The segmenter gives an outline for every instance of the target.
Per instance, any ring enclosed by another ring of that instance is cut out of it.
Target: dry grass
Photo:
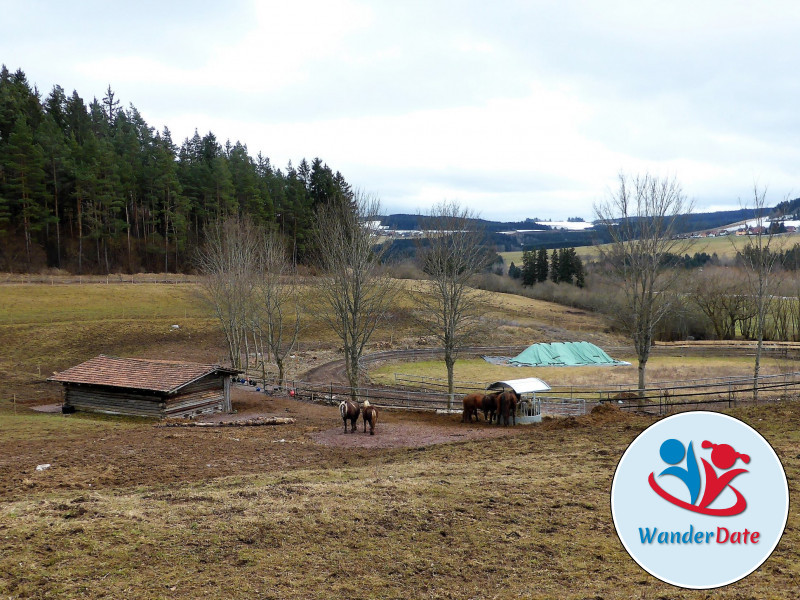
[[[487,383],[497,381],[530,377],[540,378],[552,386],[571,386],[594,389],[608,389],[618,386],[636,387],[638,380],[638,370],[634,356],[613,356],[632,363],[628,366],[566,367],[518,367],[493,365],[481,359],[466,359],[457,361],[455,367],[455,380],[464,382]],[[648,384],[654,385],[660,382],[685,382],[712,377],[752,377],[753,361],[752,357],[679,357],[653,356],[647,366]],[[400,364],[385,364],[369,371],[373,382],[391,386],[395,380],[395,373],[433,378],[446,379],[446,370],[442,361],[420,361]],[[766,358],[762,362],[761,375],[767,375],[799,370],[798,362]]]
[[[53,371],[61,370],[101,353],[124,356],[217,362],[227,360],[221,332],[201,297],[196,283],[171,284],[95,282],[87,284],[11,283],[0,286],[0,345],[7,350],[0,355],[0,399],[15,395],[22,400],[43,401],[59,391],[41,384]],[[490,345],[525,343],[529,340],[559,339],[569,330],[602,333],[603,322],[592,315],[553,304],[505,294],[486,294],[484,302],[484,333],[476,336],[475,343]],[[427,340],[425,331],[415,319],[408,288],[418,282],[401,281],[387,318],[376,332],[368,352],[384,346],[404,347],[433,344],[433,339]],[[302,293],[305,308],[301,341],[304,347],[336,349],[340,342],[321,317],[315,305],[315,289],[307,284]],[[317,364],[291,365],[302,371]]]
[[[797,510],[793,505],[784,539],[767,563],[743,581],[712,593],[679,590],[647,576],[626,554],[614,534],[609,507],[609,490],[616,462],[629,442],[652,420],[613,413],[516,429],[513,437],[424,448],[343,455],[322,447],[311,453],[301,431],[279,432],[303,451],[303,461],[272,471],[154,485],[119,485],[104,483],[103,472],[112,467],[100,459],[83,467],[96,485],[81,489],[47,486],[46,479],[58,476],[59,464],[40,474],[5,444],[0,473],[25,469],[33,488],[0,501],[0,592],[4,597],[161,598],[606,598],[795,598],[800,570]],[[797,479],[800,419],[794,405],[735,411],[735,415],[753,423],[778,450],[790,481]],[[70,418],[76,436],[114,435],[122,445],[131,435],[168,435],[132,422],[112,433],[109,420],[82,424]],[[2,426],[18,435],[52,435],[40,429],[56,416],[24,421],[4,414]],[[268,457],[286,449],[269,441],[265,433],[260,446],[250,438],[240,441]],[[195,430],[180,432],[186,438],[217,440],[226,435]],[[69,452],[73,437],[53,438],[52,453]],[[218,457],[236,474],[237,457],[233,454]],[[154,452],[145,458],[158,469],[167,460]]]
[[[335,408],[259,397],[269,411],[298,418],[296,424],[279,428],[157,430],[141,419],[37,414],[8,402],[12,389],[25,392],[27,379],[38,382],[54,367],[63,367],[97,353],[204,359],[221,356],[215,323],[203,315],[189,286],[172,286],[172,291],[138,286],[109,286],[0,286],[0,342],[6,350],[0,360],[0,596],[15,598],[500,598],[709,598],[709,593],[677,590],[648,576],[627,556],[613,532],[608,495],[616,463],[629,442],[653,420],[646,417],[609,413],[515,428],[500,438],[425,447],[365,449],[320,446],[314,442],[315,434],[342,425]],[[602,323],[586,314],[527,299],[495,294],[485,304],[491,343],[530,343],[554,335],[602,336]],[[793,504],[784,540],[765,565],[743,581],[711,594],[716,598],[795,598],[800,574],[798,513]],[[795,405],[772,405],[733,412],[756,427],[774,445],[792,482],[798,480],[800,417]],[[431,424],[457,434],[464,429],[456,416],[388,414],[382,423]],[[396,303],[392,328],[382,328],[379,339],[420,335],[402,295]],[[719,363],[664,362],[660,368],[681,373],[746,367],[728,359]],[[553,369],[544,379],[577,377],[574,369]],[[313,321],[304,338],[311,343],[323,328]],[[587,372],[587,376],[623,372],[608,368]],[[37,473],[35,466],[47,461],[53,468]]]

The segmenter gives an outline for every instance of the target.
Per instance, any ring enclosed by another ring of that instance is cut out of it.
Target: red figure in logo
[[[736,476],[748,471],[744,469],[735,469],[724,473],[718,477],[716,471],[705,459],[701,459],[704,467],[706,478],[705,492],[699,506],[704,508],[711,504]],[[720,469],[729,469],[734,465],[737,459],[741,459],[745,464],[749,464],[750,456],[736,452],[729,444],[714,444],[706,439],[701,446],[705,449],[712,448],[711,459],[713,465]],[[730,486],[731,490],[736,494],[737,502],[730,510],[741,508],[728,514],[738,514],[746,508],[746,501],[739,491]]]

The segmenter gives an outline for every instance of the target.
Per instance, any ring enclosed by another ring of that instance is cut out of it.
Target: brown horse
[[[347,433],[347,421],[351,420],[351,433],[356,431],[356,426],[360,411],[358,404],[346,399],[339,404],[339,410],[343,420],[344,426],[344,433]]]
[[[493,421],[497,411],[497,399],[501,392],[496,392],[494,393],[483,396],[481,404],[481,410],[483,411],[485,420],[490,423]]]
[[[507,390],[498,395],[497,402],[498,400],[497,417],[498,425],[500,425],[500,420],[502,416],[504,426],[509,426],[509,416],[515,426],[516,424],[516,410],[519,397],[514,390]]]
[[[363,415],[364,425],[364,432],[366,433],[367,422],[370,426],[370,435],[374,435],[375,430],[375,426],[377,422],[378,416],[378,412],[376,408],[370,404],[368,400],[365,400],[362,411]]]
[[[481,394],[476,393],[474,394],[469,394],[462,399],[463,410],[461,422],[472,422],[473,413],[477,422],[478,420],[478,410],[481,409],[484,396]]]

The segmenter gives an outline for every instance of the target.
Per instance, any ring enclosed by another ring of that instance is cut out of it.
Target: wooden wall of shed
[[[64,405],[73,407],[78,410],[137,416],[154,417],[158,418],[164,416],[164,403],[161,397],[151,394],[139,394],[129,391],[125,392],[87,386],[75,386],[67,385],[65,390]]]

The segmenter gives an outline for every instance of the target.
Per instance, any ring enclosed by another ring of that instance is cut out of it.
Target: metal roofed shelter
[[[546,383],[538,378],[526,378],[520,379],[501,381],[490,384],[486,390],[502,390],[509,388],[513,390],[520,396],[521,400],[517,410],[517,421],[523,424],[541,422],[541,402],[536,397],[536,392],[543,392],[548,391],[552,388]]]
[[[54,375],[47,380],[62,383],[64,387],[63,412],[78,410],[116,414],[155,417],[185,417],[214,412],[231,412],[230,385],[232,376],[238,374],[238,370],[211,364],[115,357],[101,355]]]

